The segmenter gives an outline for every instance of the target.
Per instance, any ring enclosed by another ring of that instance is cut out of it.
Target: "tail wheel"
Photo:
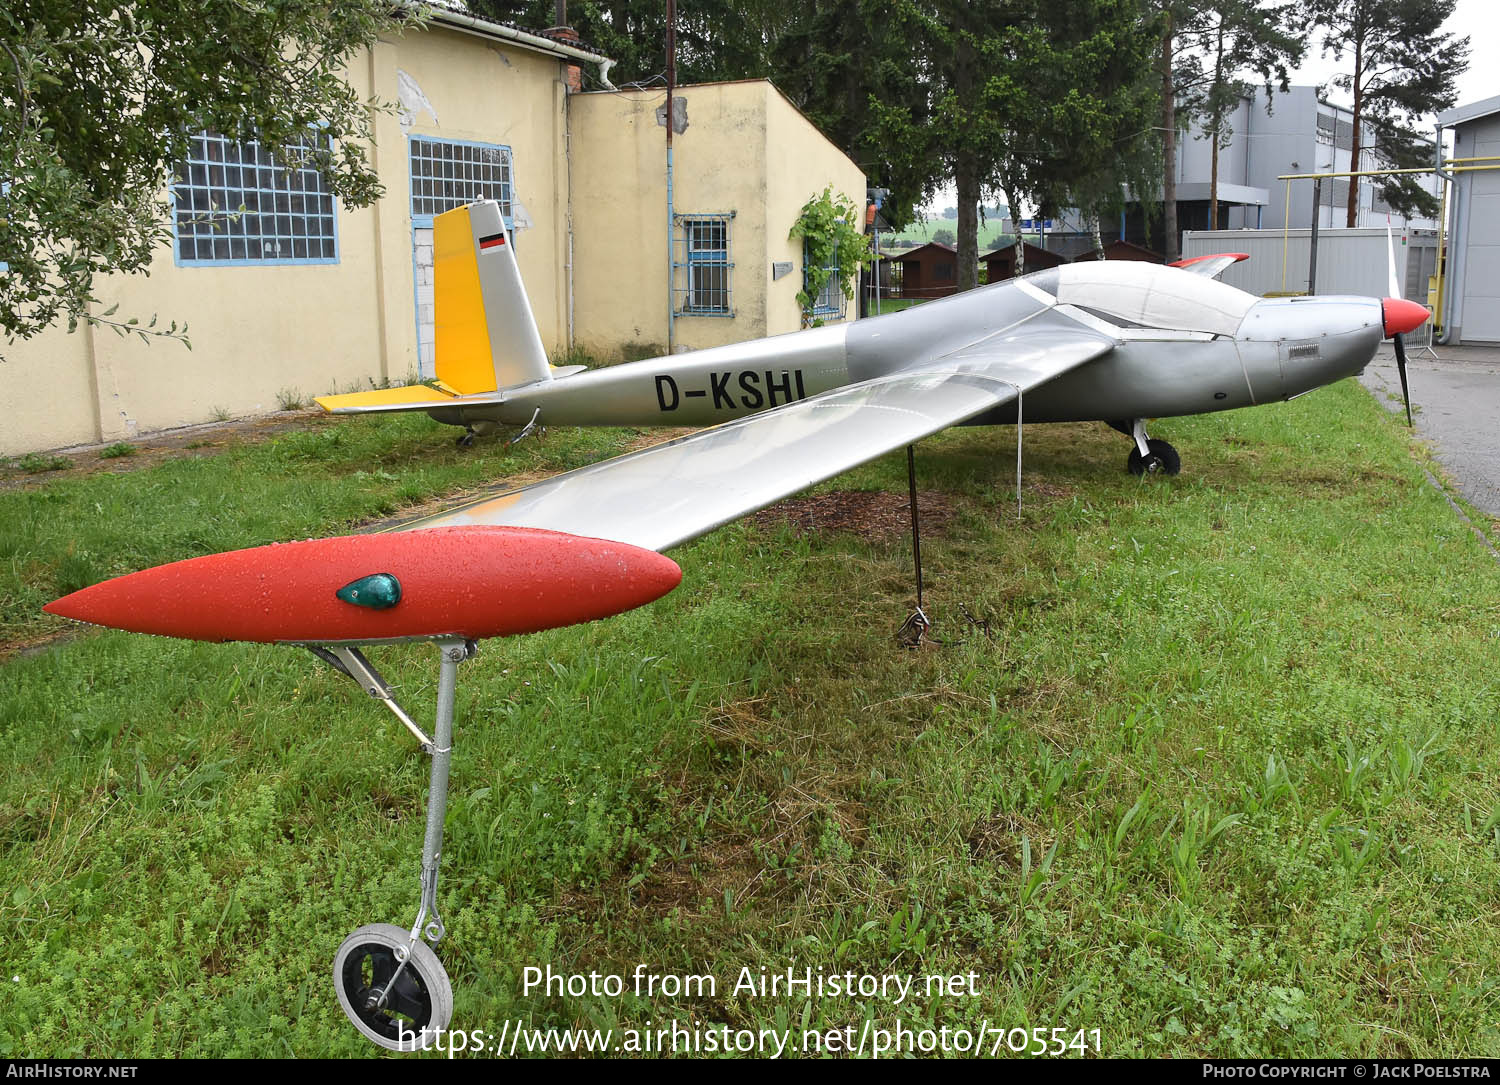
[[[410,932],[390,924],[371,924],[353,931],[343,943],[334,958],[333,977],[340,1006],[358,1030],[369,1040],[389,1050],[409,1052],[427,1048],[439,1030],[447,1030],[452,1018],[452,992],[450,980],[433,950],[420,939],[410,949],[410,959],[402,969],[399,964],[410,943]]]
[[[1151,438],[1147,443],[1149,454],[1143,457],[1138,449],[1132,448],[1127,461],[1127,469],[1132,475],[1141,476],[1146,474],[1175,476],[1180,473],[1181,465],[1180,456],[1174,447],[1166,441]]]

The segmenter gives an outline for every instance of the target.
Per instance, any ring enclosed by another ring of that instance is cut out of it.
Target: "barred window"
[[[411,213],[414,219],[428,218],[482,199],[497,201],[508,223],[512,216],[512,151],[505,146],[412,137],[410,141]]]
[[[674,261],[675,299],[680,313],[690,315],[733,316],[732,306],[730,232],[732,214],[680,216],[677,241],[680,251]]]
[[[192,138],[187,159],[178,165],[172,190],[176,257],[181,264],[216,265],[297,263],[336,263],[338,256],[334,198],[320,172],[311,165],[277,158],[258,141],[238,141],[204,130]],[[313,132],[291,148],[295,160],[298,151],[329,150],[327,135]]]
[[[845,298],[840,283],[840,267],[836,245],[831,261],[824,269],[830,273],[828,279],[820,289],[814,301],[812,311],[816,315],[843,315]],[[804,243],[804,287],[808,283],[807,275],[809,260],[807,249]]]

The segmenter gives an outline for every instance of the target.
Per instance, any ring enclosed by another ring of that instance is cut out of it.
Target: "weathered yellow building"
[[[687,129],[675,138],[670,309],[668,302],[668,237],[664,134],[656,118],[665,101],[661,90],[579,94],[569,101],[571,137],[574,145],[575,339],[582,347],[604,354],[622,344],[666,347],[670,321],[676,350],[695,349],[796,330],[801,326],[802,244],[788,235],[804,204],[830,186],[863,208],[865,177],[856,165],[830,145],[771,83],[762,80],[681,87]],[[840,321],[846,313],[841,293],[829,291],[819,319]]]
[[[118,316],[187,320],[192,349],[169,339],[147,343],[90,325],[8,345],[0,369],[0,454],[130,439],[140,433],[277,409],[294,399],[432,372],[431,217],[474,199],[498,199],[514,233],[516,252],[545,346],[555,354],[577,344],[603,357],[667,344],[670,332],[679,351],[797,329],[802,246],[787,235],[802,205],[829,185],[863,207],[864,175],[766,80],[682,87],[688,127],[676,138],[670,253],[662,89],[574,93],[581,67],[597,82],[608,77],[608,59],[582,48],[438,7],[426,27],[377,44],[352,65],[348,78],[358,92],[401,102],[398,114],[379,114],[369,152],[386,194],[370,208],[349,209],[326,193],[310,170],[289,174],[248,145],[202,133],[172,195],[178,217],[171,250],[157,256],[149,276],[113,277],[95,284],[101,312],[118,302]],[[196,224],[202,210],[241,207],[247,212],[215,230]],[[845,319],[842,298],[831,292],[820,320]]]

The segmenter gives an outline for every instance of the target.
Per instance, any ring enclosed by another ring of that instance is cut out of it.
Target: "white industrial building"
[[[1315,86],[1294,86],[1283,92],[1254,88],[1227,117],[1225,143],[1218,152],[1218,223],[1209,222],[1213,172],[1211,139],[1196,123],[1176,142],[1176,200],[1179,231],[1266,229],[1310,230],[1313,221],[1315,188],[1312,180],[1283,181],[1278,178],[1293,174],[1350,172],[1353,140],[1352,109],[1324,100]],[[1358,202],[1357,227],[1384,229],[1388,221],[1397,231],[1435,230],[1436,219],[1404,216],[1391,210],[1379,194],[1376,179],[1361,177],[1353,187],[1348,178],[1325,180],[1316,191],[1319,229],[1345,229],[1351,190]],[[1149,225],[1136,208],[1115,223],[1101,223],[1104,239],[1128,240],[1160,253],[1165,251],[1164,226],[1159,213]],[[1044,247],[1074,259],[1093,247],[1087,221],[1074,209],[1061,213]],[[1391,165],[1370,142],[1372,133],[1365,129],[1359,169],[1382,169]],[[1436,198],[1440,192],[1436,176],[1418,179]],[[1004,229],[1014,230],[1008,219]]]
[[[1448,343],[1500,343],[1500,170],[1494,169],[1498,162],[1466,161],[1500,156],[1500,95],[1444,112],[1437,118],[1441,127],[1453,129],[1454,139],[1452,157],[1456,162],[1450,199],[1447,280],[1443,287],[1440,342]]]
[[[1232,135],[1219,153],[1220,218],[1217,229],[1312,227],[1314,182],[1277,180],[1284,175],[1350,171],[1353,140],[1352,110],[1320,98],[1317,86],[1292,86],[1286,93],[1275,91],[1268,98],[1264,87],[1255,88],[1228,118]],[[1214,229],[1207,219],[1212,145],[1203,129],[1195,126],[1179,144],[1177,172],[1180,229]],[[1392,211],[1380,196],[1374,178],[1360,178],[1353,190],[1358,203],[1357,227],[1385,227],[1388,218],[1395,228],[1435,229],[1435,219],[1406,217]],[[1351,190],[1350,178],[1322,182],[1318,205],[1319,228],[1345,228]],[[1371,131],[1363,130],[1360,170],[1385,168],[1390,165],[1371,144]],[[1434,197],[1440,194],[1436,177],[1422,180]]]

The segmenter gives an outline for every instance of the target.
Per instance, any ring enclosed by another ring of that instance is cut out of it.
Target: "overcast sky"
[[[1469,68],[1458,79],[1458,104],[1463,105],[1500,95],[1500,0],[1458,0],[1456,9],[1444,29],[1470,38]],[[1308,55],[1303,65],[1292,74],[1293,85],[1325,84],[1341,71],[1339,60],[1320,54],[1320,40],[1315,37],[1309,44]],[[951,184],[940,191],[926,209],[929,218],[955,203],[956,194]],[[1341,90],[1330,88],[1330,100],[1351,106],[1353,100]]]

